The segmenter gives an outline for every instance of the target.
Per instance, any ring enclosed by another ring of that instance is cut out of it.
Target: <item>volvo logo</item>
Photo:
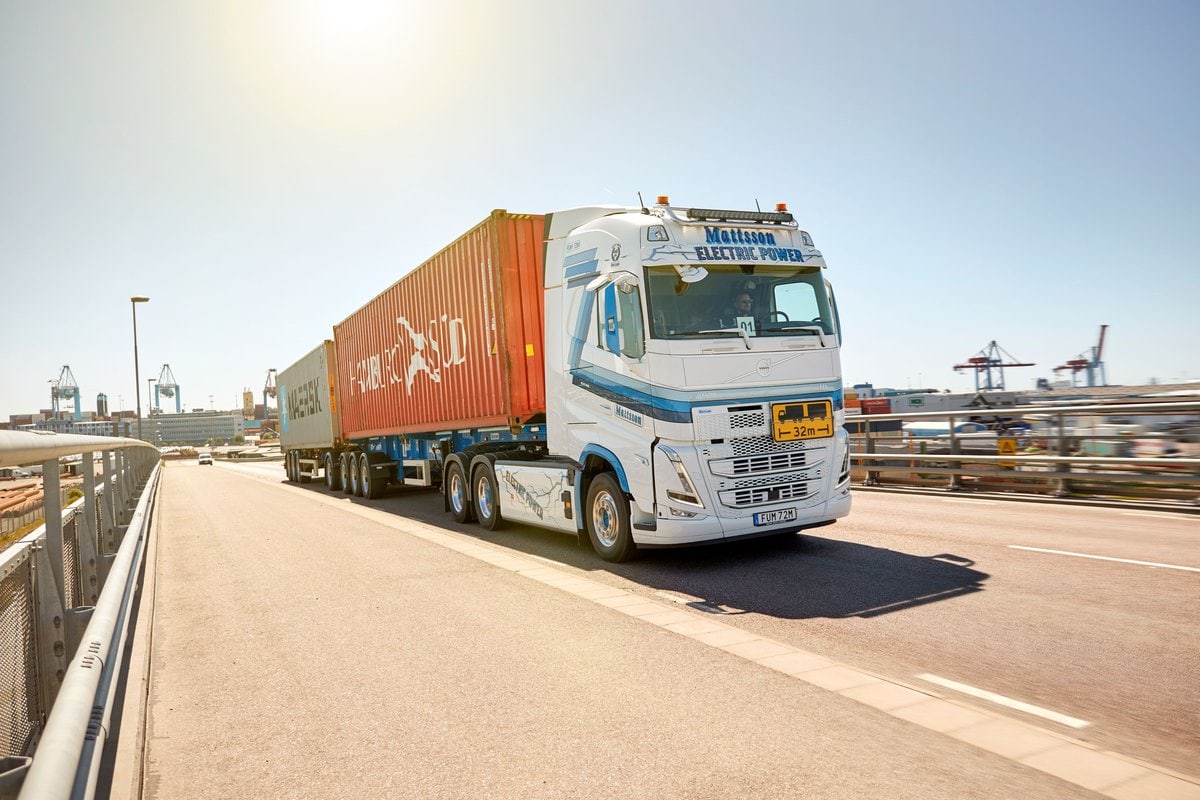
[[[758,362],[756,367],[758,374],[762,377],[768,377],[771,371],[771,365],[770,361],[766,359],[763,359]]]

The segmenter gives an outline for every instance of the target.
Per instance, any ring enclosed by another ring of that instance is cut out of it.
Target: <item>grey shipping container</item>
[[[340,417],[337,405],[334,370],[336,362],[333,341],[327,340],[277,375],[277,381],[280,415],[280,444],[285,452],[296,449],[330,448],[340,440]]]

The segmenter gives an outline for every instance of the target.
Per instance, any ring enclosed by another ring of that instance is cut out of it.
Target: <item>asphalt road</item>
[[[367,504],[311,486],[283,486],[280,464],[169,466],[163,486],[146,752],[147,796],[231,796],[249,791],[280,796],[384,796],[709,797],[755,796],[894,797],[1093,796],[1072,784],[777,674],[754,664],[400,532],[413,519],[495,552],[509,552],[575,576],[830,659],[834,662],[1101,750],[1193,775],[1200,750],[1197,608],[1200,597],[1200,525],[1194,517],[1100,509],[862,493],[850,518],[808,535],[734,545],[647,552],[631,563],[611,566],[563,535],[513,525],[494,533],[454,525],[434,492],[398,490]],[[198,754],[224,766],[198,780],[181,778]]]

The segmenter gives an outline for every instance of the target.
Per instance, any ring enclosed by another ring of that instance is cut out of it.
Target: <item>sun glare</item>
[[[384,68],[397,61],[410,33],[405,24],[411,22],[402,11],[409,4],[380,0],[305,0],[276,4],[273,16],[274,26],[286,41],[281,43],[294,51],[294,57],[305,60],[311,69],[351,72]]]

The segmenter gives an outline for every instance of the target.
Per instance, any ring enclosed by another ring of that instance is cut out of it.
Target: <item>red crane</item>
[[[975,388],[977,392],[981,390],[1001,390],[1005,389],[1003,369],[1007,367],[1026,367],[1036,365],[1032,363],[1020,362],[1004,350],[994,340],[977,354],[967,359],[966,363],[958,364],[953,367],[956,372],[960,372],[964,369],[975,370]],[[986,377],[981,386],[981,375]],[[993,369],[997,377],[993,380]]]
[[[1098,375],[1100,381],[1099,386],[1107,386],[1102,355],[1106,332],[1108,325],[1104,324],[1100,326],[1098,343],[1091,349],[1090,354],[1080,354],[1077,358],[1069,360],[1054,369],[1054,373],[1071,370],[1072,387],[1077,386],[1078,374],[1082,371],[1086,371],[1086,387],[1092,387],[1097,385],[1095,381]]]
[[[277,386],[275,378],[277,371],[274,367],[268,370],[265,384],[263,390],[263,419],[270,419],[268,401],[268,397],[273,398],[277,398]]]

